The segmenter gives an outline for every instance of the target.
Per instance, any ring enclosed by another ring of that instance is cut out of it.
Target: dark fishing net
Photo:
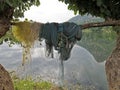
[[[81,26],[78,25],[74,23],[64,22],[66,23],[49,23],[43,24],[41,28],[41,32],[39,34],[40,41],[42,37],[43,38],[45,39],[46,46],[46,50],[47,56],[49,56],[54,57],[53,52],[53,48],[58,51],[59,55],[60,53],[60,58],[61,60],[65,60],[69,59],[70,55],[70,53],[73,47],[77,40],[80,40],[82,36],[82,33]]]

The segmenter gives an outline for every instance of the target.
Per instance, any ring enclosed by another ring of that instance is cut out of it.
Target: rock
[[[0,65],[0,90],[14,90],[14,86],[13,85],[12,80],[9,74],[1,64]]]

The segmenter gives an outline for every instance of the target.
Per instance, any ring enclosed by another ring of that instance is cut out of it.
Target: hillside
[[[78,42],[79,45],[85,48],[92,53],[96,60],[96,61],[100,62],[105,61],[107,57],[111,54],[111,52],[115,45],[115,41],[116,37],[115,32],[114,32],[112,27],[101,27],[97,28],[92,28],[83,30],[83,35],[81,41]],[[105,21],[101,18],[97,17],[93,17],[90,15],[86,16],[88,15],[83,16],[77,15],[79,16],[74,17],[69,20],[69,22],[73,22],[79,25],[85,23],[94,22],[96,22],[100,21],[98,22]]]
[[[90,15],[86,15],[82,16],[78,15],[68,20],[68,22],[73,22],[79,25],[84,23],[93,22],[100,22],[105,20],[103,19],[98,17],[94,17]]]

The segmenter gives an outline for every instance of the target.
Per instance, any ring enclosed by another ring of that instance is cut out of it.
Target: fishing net
[[[26,21],[22,22],[16,22],[15,25],[12,26],[12,31],[15,38],[20,42],[21,42],[21,44],[23,48],[22,52],[23,51],[22,55],[23,53],[22,65],[24,65],[26,60],[30,60],[31,58],[31,49],[34,45],[36,39],[37,40],[38,39],[38,35],[39,31],[38,28],[41,26],[39,24],[34,22],[35,23],[31,22]]]
[[[73,47],[77,40],[80,40],[82,36],[82,33],[81,26],[77,25],[74,23],[64,22],[66,23],[49,23],[43,24],[35,22],[31,22],[26,21],[22,22],[16,22],[15,25],[12,26],[12,30],[13,34],[18,41],[21,42],[23,49],[23,60],[22,64],[23,66],[26,60],[30,60],[31,58],[31,48],[33,47],[36,40],[42,41],[44,38],[46,45],[46,54],[47,56],[51,56],[53,58],[54,56],[53,51],[54,51],[53,49],[57,50],[60,55],[60,57],[58,57],[62,60],[66,60],[69,59],[70,55],[70,53]]]
[[[82,33],[81,26],[78,25],[74,23],[64,22],[66,23],[49,23],[43,24],[41,28],[41,33],[40,31],[39,36],[40,40],[42,38],[44,38],[46,43],[46,47],[47,55],[53,57],[54,57],[53,53],[53,49],[57,50],[60,55],[60,59],[62,60],[66,60],[70,57],[70,53],[73,47],[77,40],[80,40],[82,36]]]

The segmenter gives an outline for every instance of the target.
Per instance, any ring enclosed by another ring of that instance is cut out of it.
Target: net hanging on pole
[[[22,22],[17,22],[12,26],[12,30],[13,34],[18,41],[21,42],[23,49],[23,64],[24,66],[24,62],[28,59],[30,59],[31,55],[30,51],[32,47],[33,47],[36,40],[38,40],[40,41],[44,39],[46,44],[46,52],[47,56],[52,56],[50,57],[54,58],[53,49],[53,47],[56,51],[57,50],[60,55],[60,57],[58,57],[62,60],[66,60],[69,59],[70,55],[70,53],[73,47],[77,40],[80,40],[82,36],[82,33],[81,26],[77,25],[78,24],[68,22],[60,23],[44,23],[46,24],[35,22],[31,22],[26,21]]]

